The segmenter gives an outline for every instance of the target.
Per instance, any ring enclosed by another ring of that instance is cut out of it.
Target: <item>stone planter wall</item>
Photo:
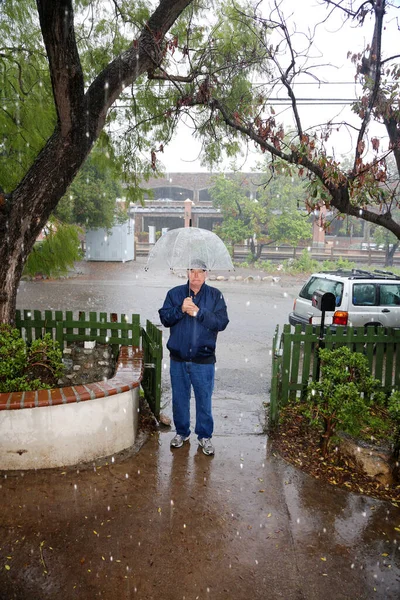
[[[137,347],[121,347],[114,376],[110,379],[92,383],[71,385],[55,389],[25,392],[0,393],[0,470],[15,470],[51,468],[78,464],[114,454],[130,447],[134,444],[137,432],[139,404],[139,388],[143,375],[143,361],[142,352]]]
[[[86,342],[83,344],[74,344],[68,347],[63,350],[63,359],[66,369],[66,373],[58,382],[60,386],[66,386],[82,384],[108,379],[113,376],[115,368],[115,362],[112,355],[111,347],[107,345],[97,344],[94,342]]]

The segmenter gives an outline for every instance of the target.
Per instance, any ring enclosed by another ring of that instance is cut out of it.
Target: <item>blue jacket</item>
[[[215,362],[215,350],[218,331],[224,330],[229,322],[226,305],[222,294],[219,290],[204,283],[199,292],[195,295],[191,292],[192,299],[199,309],[196,318],[182,312],[181,308],[184,300],[188,295],[189,282],[185,285],[177,286],[169,291],[162,307],[159,311],[161,321],[164,326],[171,328],[169,340],[167,345],[171,358],[182,361],[205,363]]]

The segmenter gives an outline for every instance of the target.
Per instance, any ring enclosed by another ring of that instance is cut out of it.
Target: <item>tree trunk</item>
[[[253,238],[250,238],[250,249],[252,256],[252,261],[253,263],[256,259],[256,247]]]
[[[256,251],[256,261],[260,259],[261,257],[261,255],[264,244],[258,243]]]
[[[400,242],[395,242],[397,243],[393,244],[391,248],[389,244],[386,245],[385,250],[385,267],[393,267],[394,255],[398,247]]]
[[[325,418],[324,421],[324,433],[321,435],[320,440],[320,446],[323,458],[324,457],[326,457],[328,453],[329,446],[330,440],[334,432],[333,428],[333,424],[329,418]]]

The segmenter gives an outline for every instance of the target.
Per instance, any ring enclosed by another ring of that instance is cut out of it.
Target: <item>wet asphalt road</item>
[[[194,437],[181,450],[169,450],[170,431],[155,432],[138,451],[124,460],[93,465],[88,469],[55,469],[51,471],[2,474],[0,493],[3,509],[0,514],[0,600],[92,599],[229,600],[327,600],[398,600],[400,596],[400,510],[393,505],[323,485],[272,455],[266,435],[262,433],[262,403],[268,398],[271,340],[276,323],[284,323],[299,284],[222,282],[217,284],[226,297],[231,323],[219,337],[217,382],[215,398],[215,457],[205,457],[198,449]],[[140,313],[142,317],[158,322],[157,311],[168,287],[179,283],[172,275],[159,281],[130,264],[109,268],[98,264],[87,274],[72,281],[21,283],[18,299],[18,307],[91,310]],[[165,402],[169,397],[167,362],[165,358]]]

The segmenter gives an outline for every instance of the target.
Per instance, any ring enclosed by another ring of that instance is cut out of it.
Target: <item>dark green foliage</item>
[[[64,367],[62,360],[62,353],[57,342],[52,339],[50,334],[45,334],[43,338],[32,341],[28,346],[21,337],[19,331],[6,324],[0,324],[0,392],[25,391],[43,389],[48,389],[55,386],[59,377],[64,373]]]
[[[77,176],[56,208],[55,216],[64,223],[79,225],[87,229],[98,228],[110,229],[116,222],[124,222],[127,218],[126,210],[119,209],[122,215],[117,215],[116,199],[122,197],[124,192],[119,182],[122,177],[119,161],[107,151],[102,151],[100,143],[92,152],[80,170]]]
[[[57,224],[56,228],[50,225],[50,229],[46,237],[43,241],[37,242],[27,260],[24,271],[24,275],[33,276],[40,274],[48,277],[64,275],[73,267],[74,263],[82,258],[82,252],[80,246],[79,235],[79,229],[73,225]]]
[[[393,453],[395,460],[399,460],[400,450],[400,390],[394,390],[391,395],[388,402],[388,411],[391,418],[394,424],[395,429],[394,438],[394,449]]]
[[[327,453],[330,440],[338,429],[357,436],[369,422],[371,415],[371,408],[384,403],[385,397],[380,388],[380,382],[371,376],[367,359],[362,353],[352,352],[347,346],[333,350],[320,349],[321,373],[320,381],[309,383],[307,391],[307,414],[313,423],[323,425],[323,432],[321,443],[323,454]]]

